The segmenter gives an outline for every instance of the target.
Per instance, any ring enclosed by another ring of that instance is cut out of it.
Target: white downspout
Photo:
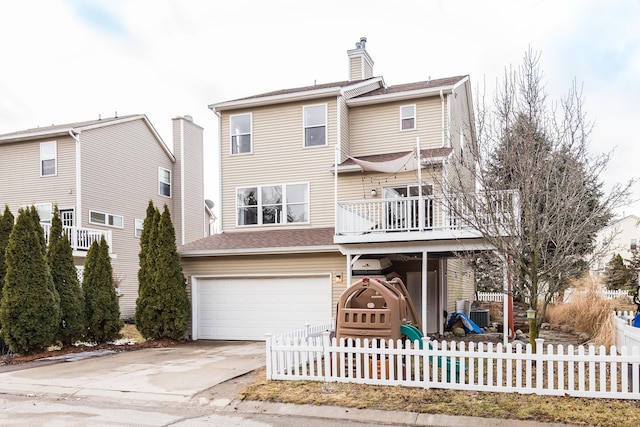
[[[337,137],[335,149],[334,162],[334,234],[338,235],[337,234],[338,230],[338,216],[339,212],[338,207],[338,166],[341,156],[342,143],[341,134],[341,116],[342,96],[338,96],[336,99],[336,117],[337,121],[336,125],[337,129]],[[350,277],[350,273],[349,275],[346,277]]]
[[[218,160],[219,164],[218,171],[218,189],[217,193],[218,201],[217,205],[220,209],[219,216],[220,232],[223,232],[222,226],[222,222],[223,212],[221,207],[222,197],[222,174],[221,169],[223,144],[222,139],[221,114],[213,109],[214,114],[218,117],[218,135],[219,147]],[[216,230],[214,226],[214,235]]]
[[[74,223],[75,227],[82,227],[82,211],[81,170],[81,155],[80,132],[73,130],[69,130],[69,135],[74,139],[76,143],[75,150],[75,181],[76,203]]]
[[[418,167],[418,198],[419,196],[418,204],[419,222],[418,231],[424,231],[425,217],[425,213],[423,196],[422,191],[422,164],[421,153],[420,140],[418,136],[416,139],[416,151]]]
[[[444,97],[442,89],[440,90],[441,106],[441,139],[442,137],[441,147],[445,147],[445,116],[445,104]]]
[[[446,108],[447,112],[446,129],[447,147],[452,147],[451,140],[451,103],[450,99],[452,94],[448,94],[446,98]]]
[[[181,195],[181,204],[180,208],[181,212],[181,244],[184,245],[186,241],[185,236],[186,229],[185,224],[185,162],[184,139],[184,118],[180,118],[180,154],[181,152],[180,161],[180,171],[181,189],[180,187]]]

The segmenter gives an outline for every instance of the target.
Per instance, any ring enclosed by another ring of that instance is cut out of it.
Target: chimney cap
[[[365,37],[361,37],[359,42],[356,43],[356,48],[359,49],[365,49],[366,44],[367,40],[367,38]]]

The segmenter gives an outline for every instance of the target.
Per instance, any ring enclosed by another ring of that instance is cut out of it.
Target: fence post
[[[539,338],[535,339],[536,345],[536,390],[539,391],[543,389],[544,370],[543,345],[544,339]]]
[[[271,381],[272,377],[272,357],[271,353],[272,335],[271,333],[267,333],[266,336],[266,356],[265,354],[266,360],[265,359],[266,365],[266,379]]]
[[[332,375],[331,370],[331,358],[330,347],[331,343],[330,336],[331,333],[328,331],[324,331],[322,334],[323,349],[324,365],[324,381],[328,383]]]
[[[423,372],[422,371],[423,379],[423,385],[424,389],[430,389],[430,364],[431,348],[430,337],[422,337],[422,347],[423,351],[421,355],[422,360]],[[416,360],[415,363],[419,364],[420,360]]]

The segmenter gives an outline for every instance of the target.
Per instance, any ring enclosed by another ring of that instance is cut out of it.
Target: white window
[[[143,228],[144,220],[140,219],[135,219],[134,222],[134,234],[137,238],[141,237],[142,232]]]
[[[114,227],[123,228],[124,221],[122,216],[109,214],[90,210],[89,213],[89,222],[93,224],[97,224]]]
[[[36,209],[40,219],[40,222],[45,223],[50,223],[53,215],[52,203],[43,203],[41,204],[36,204],[34,205]]]
[[[303,107],[304,125],[304,147],[323,146],[327,145],[327,128],[326,124],[327,120],[326,113],[326,104],[319,105],[307,106]]]
[[[55,176],[57,172],[57,142],[55,141],[46,142],[40,143],[40,172],[41,176]]]
[[[401,125],[401,130],[411,130],[416,129],[416,105],[406,105],[400,107]]]
[[[309,219],[309,195],[308,184],[291,184],[248,187],[237,189],[237,226],[302,223],[307,223]]]
[[[252,152],[252,143],[251,139],[252,127],[252,114],[243,114],[241,115],[230,116],[231,153],[232,154],[243,154]]]
[[[158,177],[159,185],[158,194],[162,196],[171,197],[171,171],[160,167],[158,169]]]

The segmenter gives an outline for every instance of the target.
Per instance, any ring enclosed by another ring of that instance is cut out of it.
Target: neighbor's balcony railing
[[[470,219],[476,212],[454,196],[447,197],[430,195],[421,197],[406,197],[375,200],[366,200],[338,202],[336,224],[336,235],[349,235],[396,232],[420,232],[456,230],[470,230]],[[516,192],[510,191],[492,193],[491,201],[490,218],[480,219],[476,218],[475,221],[491,221],[505,224],[508,218],[517,218],[518,200]]]
[[[101,237],[103,234],[109,247],[110,254],[112,251],[112,234],[110,230],[102,230],[68,226],[63,226],[63,233],[68,236],[71,243],[71,246],[74,251],[88,251],[92,243],[95,241],[99,242]],[[44,230],[45,237],[45,241],[48,245],[51,224],[47,223],[41,223]]]

